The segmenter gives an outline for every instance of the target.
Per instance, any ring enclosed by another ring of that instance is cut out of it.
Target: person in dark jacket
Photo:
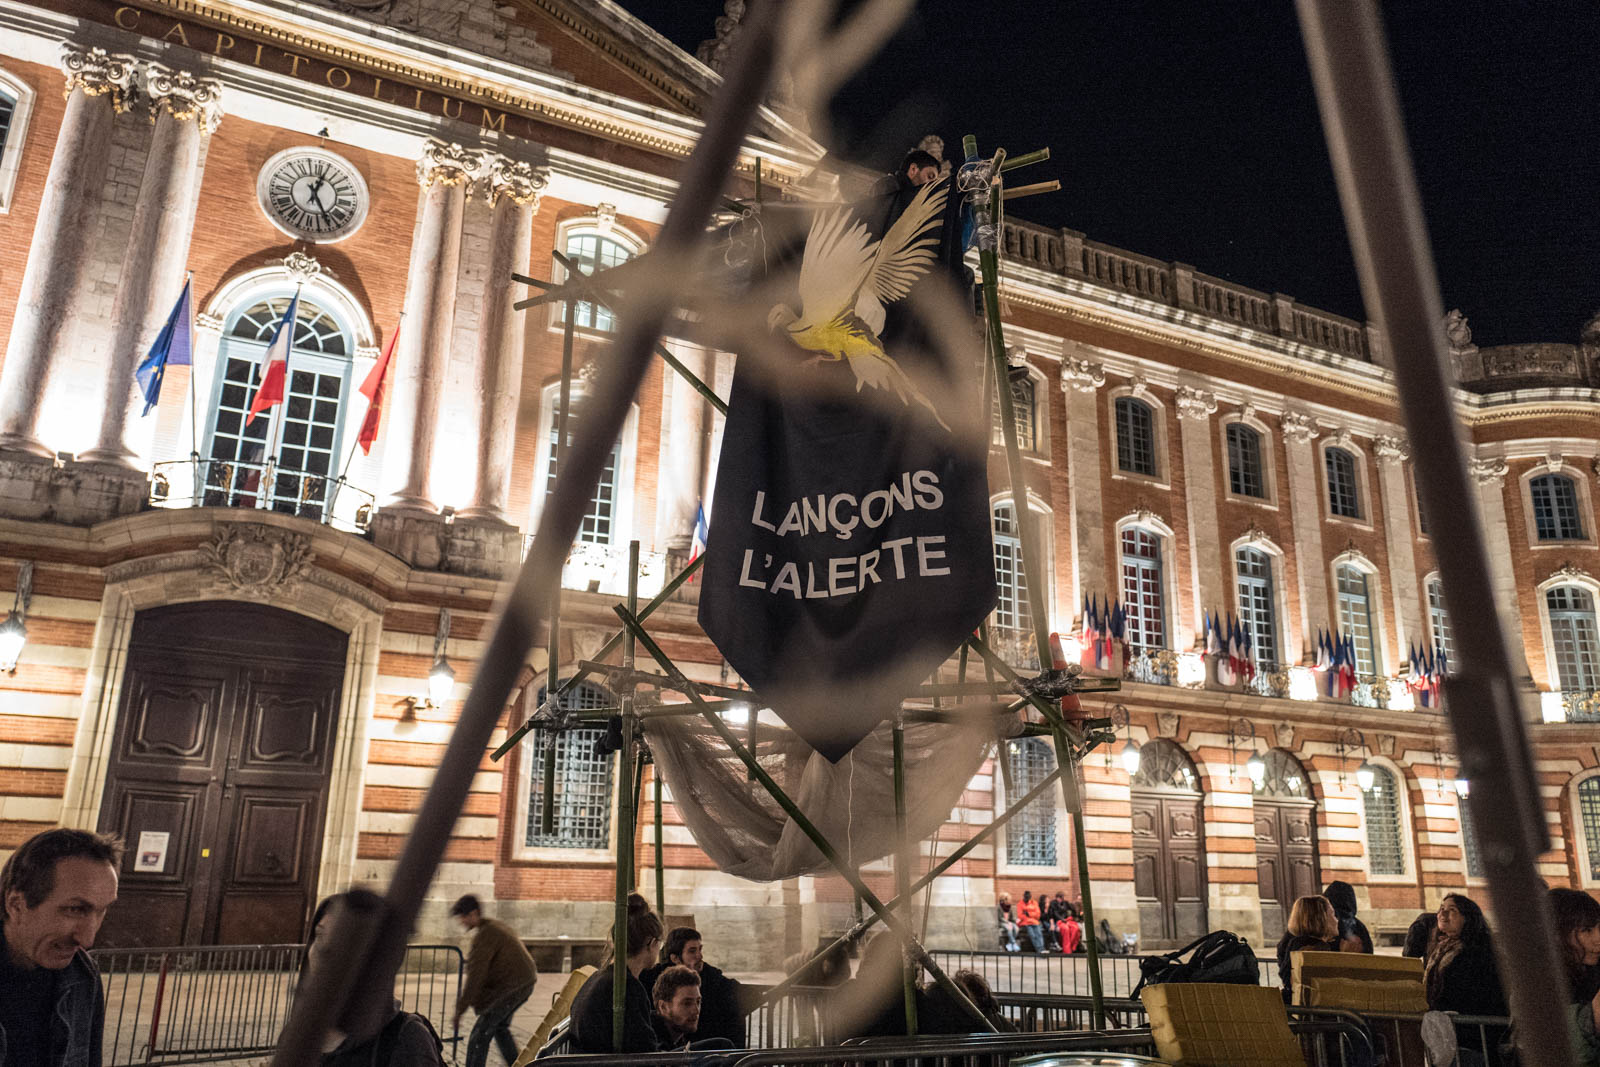
[[[641,985],[653,990],[655,982],[668,968],[679,965],[688,967],[699,976],[701,1001],[697,1042],[714,1038],[725,1039],[731,1048],[747,1047],[746,1018],[749,1008],[742,984],[704,960],[702,935],[692,927],[679,927],[671,930],[663,947],[661,960],[640,974]]]
[[[101,1067],[105,1005],[98,969],[88,955],[110,906],[116,901],[123,848],[118,838],[62,827],[34,835],[17,848],[0,873],[0,902],[4,908],[0,927],[0,1064],[34,1067]]]
[[[1403,943],[1402,957],[1425,959],[1437,925],[1437,915],[1433,912],[1424,912],[1415,919],[1408,929]]]
[[[517,1058],[520,1050],[508,1026],[512,1016],[531,997],[537,978],[537,966],[515,931],[503,922],[484,916],[477,896],[469,894],[458,898],[450,912],[473,937],[466,961],[466,973],[455,1007],[454,1026],[457,1030],[466,1007],[473,1007],[477,1017],[468,1039],[465,1067],[485,1067],[491,1040],[496,1044],[509,1067]]]
[[[1293,989],[1292,954],[1300,950],[1325,951],[1338,951],[1340,947],[1338,919],[1327,897],[1316,895],[1299,897],[1293,904],[1285,931],[1278,944],[1276,954],[1284,1002],[1290,1003]]]
[[[1437,932],[1425,963],[1424,977],[1425,995],[1430,1009],[1471,1015],[1504,1016],[1508,1014],[1507,1003],[1499,979],[1488,926],[1480,907],[1464,895],[1452,893],[1443,898],[1437,912]]]
[[[699,1025],[702,1015],[701,981],[698,974],[687,965],[675,964],[667,967],[649,984],[653,1008],[652,1022],[660,1049],[664,1051],[677,1051],[689,1048],[699,1035]]]
[[[624,1006],[623,1047],[619,1050],[613,1046],[613,966],[615,946],[599,970],[586,981],[574,1000],[570,1016],[571,1049],[577,1053],[638,1053],[658,1051],[658,1040],[652,1025],[650,996],[638,977],[653,961],[662,938],[662,924],[642,896],[630,894],[627,904],[625,959],[627,983]]]
[[[1355,891],[1347,882],[1335,880],[1329,884],[1324,894],[1332,906],[1338,920],[1341,941],[1352,939],[1360,943],[1360,953],[1374,954],[1374,945],[1368,929],[1357,916],[1358,906]]]

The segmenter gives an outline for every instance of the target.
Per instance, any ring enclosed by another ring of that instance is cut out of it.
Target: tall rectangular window
[[[1470,813],[1468,798],[1459,796],[1458,801],[1459,811],[1458,816],[1462,837],[1465,866],[1469,877],[1480,878],[1485,876],[1481,855]]]
[[[1581,820],[1591,879],[1600,881],[1600,778],[1591,777],[1580,783],[1578,789],[1579,812]]]
[[[1010,382],[1013,405],[1014,422],[1019,448],[1024,451],[1035,451],[1037,447],[1035,385],[1031,377]],[[1000,398],[997,391],[992,396],[992,444],[1004,445],[1004,438],[1001,423],[1001,407]]]
[[[1266,490],[1260,433],[1248,425],[1236,422],[1228,425],[1226,429],[1229,463],[1230,490],[1234,495],[1262,498],[1266,497]]]
[[[1121,471],[1153,477],[1157,475],[1154,415],[1149,405],[1135,398],[1123,397],[1115,401],[1118,467]]]
[[[1441,579],[1433,578],[1427,582],[1427,594],[1434,647],[1450,661],[1454,656],[1453,640],[1450,623],[1444,599]]]
[[[1161,541],[1154,533],[1135,527],[1128,527],[1121,536],[1122,599],[1126,617],[1126,637],[1133,652],[1151,652],[1165,649],[1164,595],[1162,577]]]
[[[994,616],[995,625],[1003,629],[1018,631],[1029,628],[1030,611],[1026,575],[1023,566],[1021,532],[1015,518],[1013,505],[1001,504],[994,507],[992,513],[994,556],[998,598]]]
[[[1053,790],[1047,790],[1006,824],[1007,864],[1012,866],[1058,867],[1057,824]],[[1019,798],[1036,787],[1056,768],[1054,754],[1050,746],[1038,737],[1005,742],[1006,753],[1011,766],[1013,787]]]
[[[593,496],[581,522],[576,541],[607,545],[615,543],[621,459],[621,441],[615,443],[605,462]],[[552,404],[548,429],[549,455],[547,466],[546,502],[554,489],[557,477],[557,454],[556,445],[559,435],[560,415],[558,402]],[[566,448],[570,450],[576,437],[579,412],[575,410],[567,420]]]
[[[1594,598],[1587,589],[1572,584],[1550,588],[1545,595],[1556,662],[1558,687],[1568,693],[1587,693],[1600,691],[1600,633],[1598,633]]]
[[[1264,553],[1254,548],[1240,548],[1236,554],[1236,573],[1238,588],[1239,618],[1251,641],[1256,663],[1276,666],[1277,643],[1271,559]]]
[[[1560,474],[1547,474],[1530,480],[1529,485],[1537,538],[1542,541],[1553,540],[1582,540],[1585,536],[1578,491],[1572,478]]]
[[[6,146],[15,112],[15,102],[6,92],[0,92],[0,155],[4,152]]]
[[[1336,516],[1360,519],[1361,515],[1358,475],[1358,466],[1353,455],[1343,448],[1327,447],[1324,452],[1330,513]]]
[[[1379,675],[1380,665],[1372,621],[1368,580],[1364,573],[1353,566],[1343,565],[1336,571],[1340,630],[1352,639],[1356,671],[1363,680]]]
[[[1374,786],[1363,794],[1367,844],[1367,855],[1370,873],[1382,875],[1402,875],[1406,874],[1399,786],[1395,775],[1382,767],[1374,767]]]
[[[601,849],[609,847],[613,769],[612,755],[597,756],[594,750],[607,731],[603,724],[563,730],[554,736],[556,745],[553,833],[543,833],[545,761],[541,741],[527,747],[530,774],[528,816],[523,842],[526,847]],[[615,705],[611,695],[599,687],[582,682],[564,694],[560,704],[568,710],[597,709]],[[547,690],[539,688],[538,701],[542,705]]]
[[[564,252],[584,274],[593,274],[617,266],[631,258],[629,249],[617,241],[596,233],[576,233],[568,236]],[[573,305],[573,322],[577,327],[609,332],[616,330],[616,320],[613,312],[609,307],[580,300]]]

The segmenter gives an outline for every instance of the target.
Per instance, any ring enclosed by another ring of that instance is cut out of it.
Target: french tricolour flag
[[[262,379],[250,408],[245,424],[247,428],[259,413],[282,402],[285,388],[287,361],[293,341],[295,324],[297,320],[298,292],[292,298],[283,318],[276,327],[268,348]]]

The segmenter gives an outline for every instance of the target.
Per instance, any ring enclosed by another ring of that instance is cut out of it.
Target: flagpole
[[[264,505],[270,510],[275,483],[277,450],[280,444],[284,416],[292,391],[292,380],[290,372],[290,361],[294,347],[298,313],[298,298],[303,287],[303,281],[297,285],[287,313],[292,318],[282,326],[289,331],[289,340],[285,349],[282,394],[271,412],[267,437],[269,447],[263,457],[263,477],[260,497]],[[265,368],[262,375],[265,383]]]
[[[186,325],[190,334],[190,380],[187,392],[190,410],[191,434],[191,461],[193,476],[193,506],[201,507],[203,491],[203,481],[200,466],[199,438],[198,433],[198,399],[196,389],[196,369],[194,358],[192,270],[186,272],[185,289],[189,291],[190,307],[189,321]]]
[[[338,494],[346,482],[349,470],[353,464],[355,454],[360,445],[361,432],[367,415],[363,415],[363,425],[358,430],[338,478],[334,485],[324,510],[324,523],[331,522]],[[403,323],[405,313],[402,309],[389,343],[394,344]],[[373,397],[369,397],[368,413],[378,401]],[[380,379],[378,396],[383,396],[382,388],[386,383]],[[383,360],[383,354],[380,350],[379,360]]]

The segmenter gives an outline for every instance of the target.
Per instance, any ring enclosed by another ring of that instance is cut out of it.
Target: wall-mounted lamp
[[[31,599],[31,584],[34,565],[32,561],[24,561],[19,565],[16,592],[13,607],[3,622],[0,622],[0,669],[9,674],[14,674],[27,637],[25,618]]]
[[[1237,772],[1237,753],[1239,748],[1247,744],[1252,752],[1246,763],[1245,770],[1253,785],[1259,788],[1265,781],[1265,763],[1255,751],[1256,729],[1250,720],[1242,718],[1228,720],[1228,742],[1230,753],[1229,771],[1231,780],[1236,780]]]
[[[439,621],[433,648],[433,661],[428,677],[429,705],[436,708],[441,707],[448,701],[453,691],[455,673],[445,654],[445,647],[450,631],[450,610],[445,608],[440,611]]]
[[[1119,729],[1125,733],[1125,741],[1117,750],[1120,764],[1130,777],[1137,775],[1141,765],[1141,748],[1131,737],[1131,717],[1129,711],[1124,705],[1116,704],[1110,709],[1108,717],[1111,723],[1113,734]],[[1111,750],[1113,746],[1108,744],[1106,754],[1108,770],[1111,765]]]
[[[1340,768],[1340,777],[1341,787],[1345,784],[1345,767],[1350,749],[1357,749],[1363,753],[1363,760],[1356,772],[1357,786],[1364,792],[1369,792],[1373,789],[1376,778],[1375,769],[1365,756],[1367,750],[1364,735],[1360,730],[1353,728],[1346,728],[1337,735],[1336,744]]]

